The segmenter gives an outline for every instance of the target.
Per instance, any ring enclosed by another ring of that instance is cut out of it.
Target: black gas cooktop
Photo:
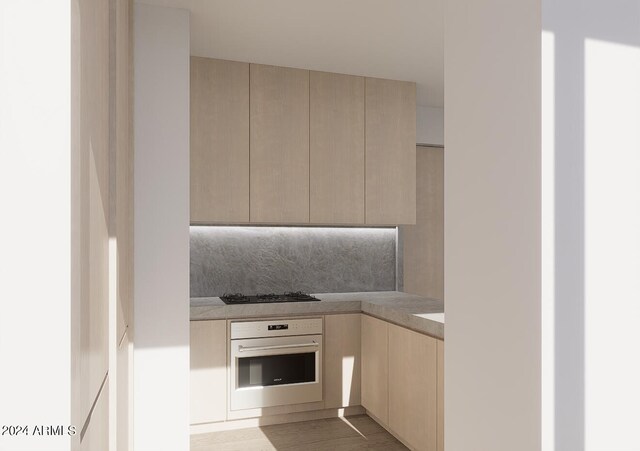
[[[287,292],[283,294],[261,294],[246,296],[240,293],[230,294],[225,294],[219,298],[226,304],[253,304],[272,303],[295,302],[320,301],[321,300],[308,294],[299,291],[297,292]]]

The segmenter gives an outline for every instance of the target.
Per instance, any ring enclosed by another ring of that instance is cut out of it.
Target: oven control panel
[[[283,319],[279,319],[251,321],[231,321],[230,336],[232,340],[239,339],[284,336],[311,335],[323,334],[323,319],[321,318]]]
[[[272,324],[268,325],[268,329],[269,331],[276,330],[288,330],[288,324],[279,324],[271,325]]]

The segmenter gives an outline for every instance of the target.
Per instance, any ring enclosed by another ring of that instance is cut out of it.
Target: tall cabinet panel
[[[109,55],[109,2],[100,0],[78,2],[72,18],[72,94],[71,99],[72,117],[71,216],[73,230],[71,250],[72,273],[71,286],[72,293],[71,312],[72,400],[71,414],[73,423],[81,427],[89,422],[98,437],[98,431],[108,429],[107,415],[90,416],[92,406],[96,405],[109,369],[109,321],[110,267],[109,246],[111,214],[110,171],[110,103],[111,95],[109,83],[110,66]],[[78,434],[72,438],[74,450],[79,446],[80,438]],[[102,405],[108,407],[108,402],[103,400]]]
[[[444,451],[444,341],[440,340],[437,340],[437,372],[438,370],[437,379],[437,451]]]
[[[371,78],[367,78],[365,90],[366,120],[366,224],[416,224],[416,119],[415,83]]]
[[[338,408],[350,406],[356,406],[361,404],[361,314],[355,313],[353,314],[346,314],[326,315],[324,321],[324,394],[325,408]]]
[[[389,427],[415,449],[426,451],[436,451],[437,443],[437,340],[395,325],[388,325],[389,371]]]
[[[221,421],[226,420],[227,404],[227,398],[226,321],[222,320],[215,320],[211,321],[190,321],[190,423],[194,424]]]
[[[315,223],[352,224],[364,223],[364,89],[364,77],[312,71],[310,75],[310,222]]]
[[[109,422],[110,418],[109,393],[109,381],[107,380],[101,391],[98,394],[89,420],[86,425],[86,429],[80,443],[79,447],[74,447],[71,449],[76,449],[80,451],[109,451],[109,441],[110,427]],[[76,426],[77,435],[80,436],[81,432],[78,426]]]
[[[309,221],[309,71],[297,69],[251,64],[250,69],[250,199],[250,222],[279,223],[305,223]]]
[[[444,154],[443,148],[417,147],[417,217],[416,225],[402,226],[404,257],[404,291],[442,300],[444,296]]]
[[[388,406],[389,370],[388,323],[366,315],[362,315],[361,330],[361,372],[362,376],[361,389],[361,396],[362,406],[384,424],[388,424]]]
[[[249,222],[249,64],[197,57],[191,57],[191,127],[190,140],[191,154],[190,161],[191,191],[190,195],[191,211],[191,221],[197,223],[232,222]]]

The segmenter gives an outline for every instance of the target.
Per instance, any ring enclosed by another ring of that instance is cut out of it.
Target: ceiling
[[[442,107],[444,100],[443,45],[443,0],[155,0],[143,0],[145,3],[189,9],[191,13],[191,55],[233,60],[393,79],[413,81],[417,82],[417,103],[421,106]]]

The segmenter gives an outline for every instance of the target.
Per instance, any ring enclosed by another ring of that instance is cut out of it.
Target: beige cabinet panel
[[[250,222],[267,223],[309,223],[309,70],[250,64]]]
[[[116,0],[115,5],[115,25],[116,29],[115,48],[115,155],[116,162],[115,173],[115,219],[117,254],[117,342],[123,337],[126,327],[131,324],[133,304],[133,161],[133,117],[132,60],[133,2],[126,0]],[[109,176],[113,179],[113,173]]]
[[[437,340],[437,414],[437,451],[444,451],[444,341],[440,340]]]
[[[198,57],[191,57],[190,118],[190,185],[191,221],[195,223],[236,222],[249,222],[249,64]]]
[[[361,315],[362,320],[361,325],[362,342],[361,347],[362,369],[362,377],[361,398],[363,406],[383,423],[388,425],[388,396],[389,382],[388,323],[366,315]]]
[[[364,121],[364,77],[312,71],[310,75],[310,219],[311,223],[358,224],[364,223]]]
[[[214,422],[226,420],[227,376],[226,321],[222,320],[213,321],[190,321],[190,424]]]
[[[426,451],[436,451],[437,439],[437,340],[395,325],[389,325],[388,337],[389,341],[389,427],[405,441],[417,450]]]
[[[86,430],[79,447],[80,451],[109,451],[109,381],[107,380],[99,393],[88,422]],[[79,437],[83,424],[76,426],[76,431]]]
[[[353,314],[326,315],[324,322],[324,392],[325,408],[336,408],[361,405],[361,399],[360,393],[361,381],[361,314]]]
[[[444,148],[418,147],[416,156],[417,160],[417,216],[415,225],[402,226],[403,240],[404,286],[403,291],[442,300],[444,296]]]
[[[415,83],[371,78],[365,78],[366,132],[365,163],[366,209],[366,224],[416,224],[416,120]]]
[[[109,243],[108,220],[109,215],[108,162],[108,153],[98,152],[97,145],[95,151],[90,149],[88,153],[88,190],[84,194],[83,204],[80,208],[87,207],[82,214],[85,220],[82,227],[87,233],[82,235],[83,245],[87,246],[82,250],[82,266],[79,273],[82,280],[79,329],[80,334],[79,353],[80,364],[81,416],[86,417],[97,396],[105,376],[108,372],[109,339]]]
[[[71,106],[72,112],[71,213],[72,229],[71,260],[72,264],[71,297],[71,340],[73,400],[72,419],[74,424],[83,424],[93,405],[108,371],[109,341],[109,241],[110,205],[114,200],[110,192],[110,155],[109,22],[109,2],[86,1],[77,3],[78,8],[74,13],[72,31],[79,44],[73,53]]]
[[[128,332],[125,332],[123,339],[118,348],[116,357],[117,361],[117,368],[115,374],[116,382],[115,389],[117,390],[116,399],[115,412],[113,412],[113,406],[111,406],[112,412],[115,413],[115,419],[117,451],[126,451],[131,449],[130,445],[132,441],[132,432],[131,428],[133,396],[131,380],[132,378],[132,367],[131,363],[133,359]]]

